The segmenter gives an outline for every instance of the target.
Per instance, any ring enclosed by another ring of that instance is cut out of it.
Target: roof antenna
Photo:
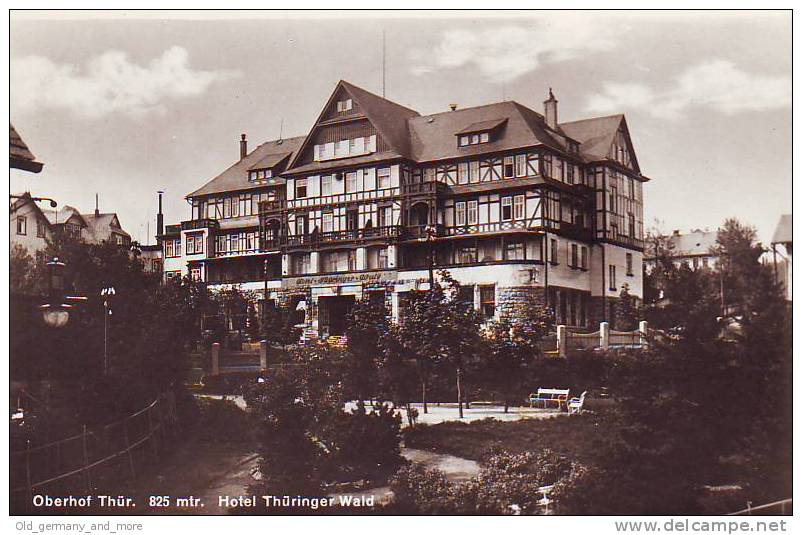
[[[280,130],[279,137],[277,143],[278,144],[282,144],[283,142],[283,128],[284,120],[285,119],[281,118],[280,123]]]
[[[98,217],[99,215],[99,197],[97,192],[96,195],[96,199],[95,216]]]
[[[382,32],[382,98],[386,98],[385,94],[386,80],[386,30],[383,29]]]

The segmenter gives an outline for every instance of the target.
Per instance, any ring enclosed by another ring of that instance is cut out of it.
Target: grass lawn
[[[482,462],[495,450],[505,450],[512,453],[531,451],[538,451],[548,448],[577,461],[593,464],[597,443],[604,428],[593,415],[575,415],[575,416],[538,420],[523,420],[512,422],[504,422],[488,419],[468,423],[458,422],[448,422],[430,426],[420,425],[405,431],[405,443],[407,447],[451,454],[460,457]]]

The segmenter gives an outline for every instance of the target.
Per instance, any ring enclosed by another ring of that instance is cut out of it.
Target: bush
[[[390,487],[394,495],[393,507],[400,512],[422,514],[452,514],[460,512],[459,502],[456,495],[455,488],[441,471],[433,469],[428,469],[416,463],[402,468],[390,479]]]

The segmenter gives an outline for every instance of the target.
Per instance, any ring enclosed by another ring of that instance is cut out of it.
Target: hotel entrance
[[[320,335],[339,336],[344,335],[347,323],[346,318],[350,312],[355,302],[355,295],[346,295],[344,296],[320,296],[318,300],[318,331]]]

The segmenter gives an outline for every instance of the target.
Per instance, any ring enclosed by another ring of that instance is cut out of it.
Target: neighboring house
[[[676,267],[684,265],[693,269],[715,268],[718,258],[714,251],[717,239],[718,231],[701,230],[697,229],[682,235],[679,230],[674,230],[669,240],[673,247],[673,261]],[[657,264],[653,252],[647,248],[644,264],[648,271]]]
[[[10,243],[12,247],[17,244],[23,246],[31,254],[44,249],[48,241],[52,236],[52,230],[49,220],[34,200],[28,191],[20,195],[13,195],[10,207]]]
[[[783,285],[786,299],[792,301],[792,231],[792,214],[785,214],[781,216],[771,241],[775,279]]]
[[[152,245],[141,245],[138,247],[139,253],[139,257],[143,262],[144,270],[149,273],[162,273],[163,269],[162,246],[157,244]]]
[[[461,296],[488,318],[511,314],[527,295],[554,308],[559,323],[590,328],[603,318],[615,321],[618,296],[625,283],[634,297],[642,298],[643,184],[650,179],[642,175],[623,114],[564,123],[558,122],[558,101],[550,91],[543,114],[511,101],[424,115],[340,80],[307,136],[265,142],[249,153],[243,134],[239,161],[187,197],[192,206],[192,219],[165,228],[158,238],[163,247],[165,277],[188,275],[218,289],[234,283],[303,313],[308,336],[342,334],[347,313],[356,299],[368,298],[385,303],[395,320],[410,290],[427,288],[430,257],[436,269],[446,268],[461,284]]]
[[[100,213],[97,208],[93,213],[83,214],[72,206],[66,205],[57,210],[45,210],[44,213],[48,219],[54,232],[59,233],[64,233],[75,238],[81,239],[87,243],[99,244],[106,241],[110,241],[124,247],[130,246],[131,242],[130,235],[122,229],[116,213]]]
[[[16,130],[14,126],[10,124],[10,167],[36,173],[40,173],[44,165],[40,162],[37,162],[35,157]]]

